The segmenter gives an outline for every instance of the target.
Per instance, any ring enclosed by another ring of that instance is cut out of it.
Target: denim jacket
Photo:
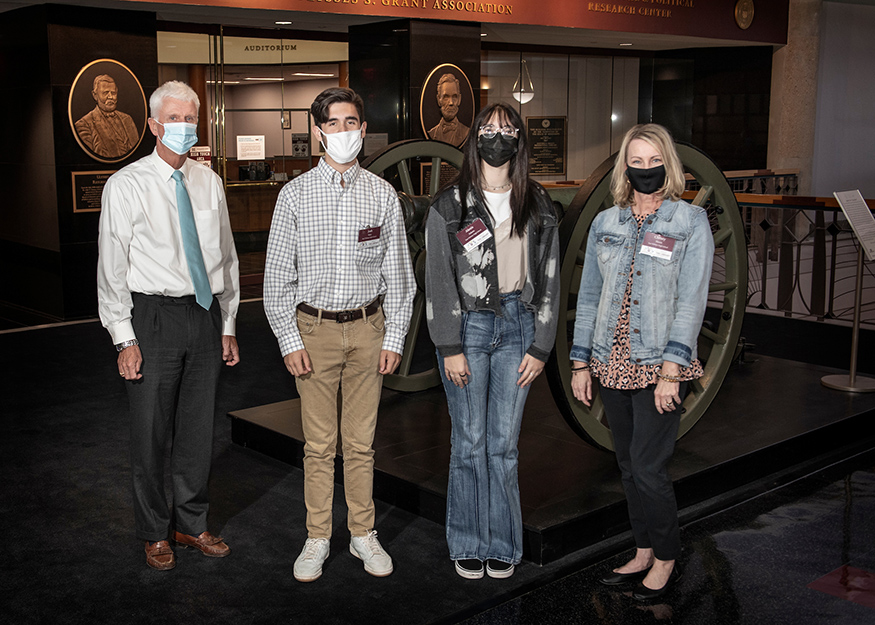
[[[587,362],[591,357],[608,363],[633,258],[635,262],[629,321],[631,359],[635,364],[652,365],[670,361],[688,367],[697,354],[696,345],[706,306],[714,249],[712,234],[705,210],[682,201],[666,200],[644,223],[639,234],[630,208],[614,207],[597,215],[590,228],[577,304],[571,360]],[[670,258],[665,259],[641,253],[642,242],[649,231],[675,240]]]
[[[430,208],[426,228],[426,316],[431,337],[441,356],[445,357],[462,353],[461,332],[462,313],[470,311],[491,311],[501,316],[501,302],[499,290],[494,229],[486,207],[475,193],[469,191],[467,216],[462,220],[458,185],[439,194]],[[526,353],[545,362],[554,344],[558,317],[559,293],[559,252],[557,218],[549,196],[539,184],[532,193],[537,200],[541,223],[540,228],[530,221],[527,230],[528,261],[526,280],[519,299],[535,317],[534,341]],[[455,234],[478,219],[482,219],[492,237],[467,253]]]

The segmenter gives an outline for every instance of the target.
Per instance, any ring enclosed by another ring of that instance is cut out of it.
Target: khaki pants
[[[330,538],[332,529],[332,505],[334,486],[334,462],[337,446],[339,408],[344,471],[344,484],[348,515],[348,527],[352,536],[362,536],[374,528],[375,516],[373,497],[373,442],[382,384],[379,362],[384,332],[384,317],[381,310],[367,318],[341,323],[325,320],[297,311],[298,326],[313,369],[310,374],[296,378],[297,389],[301,399],[302,421],[304,437],[304,490],[309,538]]]

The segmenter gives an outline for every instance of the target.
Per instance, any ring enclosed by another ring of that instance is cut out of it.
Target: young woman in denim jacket
[[[606,417],[612,433],[637,549],[633,559],[599,580],[608,586],[638,582],[632,597],[642,601],[663,595],[680,578],[680,544],[676,502],[667,464],[673,452],[679,425],[679,410],[688,382],[704,374],[695,349],[705,310],[714,248],[709,222],[704,209],[679,200],[685,184],[682,166],[668,131],[657,124],[635,125],[624,137],[612,175],[612,193],[617,205],[597,215],[590,228],[578,299],[571,356],[573,395],[589,407],[592,400],[592,375],[599,377]]]
[[[431,338],[436,346],[452,424],[452,445],[449,476],[446,529],[450,556],[459,575],[468,579],[483,578],[484,572],[494,578],[510,578],[522,555],[522,520],[518,484],[518,440],[524,404],[532,381],[541,373],[554,342],[559,306],[559,262],[557,222],[551,200],[541,186],[528,178],[528,150],[520,114],[505,104],[486,106],[475,119],[463,149],[465,158],[458,177],[435,197],[426,224],[426,314]]]

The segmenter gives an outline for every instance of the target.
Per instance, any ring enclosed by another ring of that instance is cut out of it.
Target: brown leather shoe
[[[224,557],[230,554],[230,548],[224,543],[222,538],[213,536],[208,530],[204,532],[195,538],[186,534],[174,530],[173,540],[182,547],[193,547],[200,550],[205,555],[211,557]]]
[[[149,566],[157,570],[168,570],[173,569],[176,565],[174,554],[167,540],[154,542],[151,546],[148,541],[145,544],[146,561]]]

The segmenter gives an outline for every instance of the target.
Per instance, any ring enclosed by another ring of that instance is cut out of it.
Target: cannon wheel
[[[715,294],[723,293],[722,309],[717,327],[704,325],[698,339],[698,354],[704,365],[704,377],[690,383],[690,390],[683,403],[678,438],[684,435],[702,416],[716,395],[733,360],[741,329],[747,290],[747,249],[743,225],[734,194],[719,168],[702,151],[685,144],[675,144],[686,171],[702,186],[692,204],[706,207],[715,243],[715,256],[710,288],[712,306]],[[586,441],[602,449],[613,450],[613,440],[604,418],[604,408],[596,392],[590,409],[574,398],[571,389],[571,375],[569,357],[576,303],[589,228],[596,215],[613,204],[610,188],[610,179],[616,154],[601,164],[586,181],[572,201],[560,225],[561,272],[560,277],[563,306],[560,313],[556,345],[548,365],[548,380],[557,406],[573,430]]]
[[[384,377],[384,386],[397,391],[412,392],[424,390],[441,384],[437,363],[433,361],[431,369],[411,375],[410,370],[419,334],[423,326],[425,305],[424,286],[425,258],[424,233],[424,214],[416,227],[410,228],[416,213],[416,205],[425,201],[425,208],[440,187],[440,175],[432,175],[427,196],[420,196],[414,186],[411,168],[423,162],[430,162],[433,172],[440,172],[444,162],[459,170],[463,160],[462,152],[449,144],[428,140],[407,140],[392,144],[364,160],[362,166],[372,172],[385,178],[396,176],[400,186],[399,197],[408,227],[408,239],[417,285],[417,291],[414,299],[412,316],[398,372]]]

